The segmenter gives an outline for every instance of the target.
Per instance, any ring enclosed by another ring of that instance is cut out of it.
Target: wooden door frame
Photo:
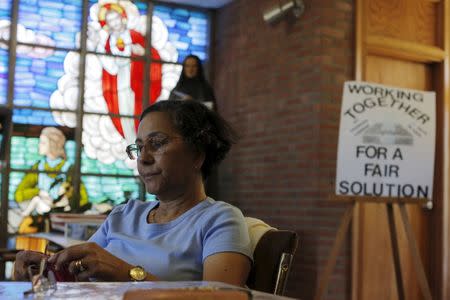
[[[435,2],[440,6],[437,27],[439,47],[429,46],[378,36],[368,36],[366,29],[366,24],[369,0],[355,0],[355,80],[365,80],[365,73],[366,57],[370,54],[429,64],[433,64],[434,87],[437,93],[437,127],[435,175],[434,181],[435,185],[434,203],[435,207],[432,213],[432,228],[436,231],[435,239],[431,239],[432,245],[431,277],[427,279],[431,285],[433,299],[450,299],[450,239],[450,139],[450,65],[449,61],[450,53],[450,0],[426,0],[431,2]],[[352,230],[352,300],[358,300],[361,292],[359,281],[362,269],[362,265],[360,252],[362,248],[360,234],[362,227],[361,221],[363,212],[358,203],[355,207]]]

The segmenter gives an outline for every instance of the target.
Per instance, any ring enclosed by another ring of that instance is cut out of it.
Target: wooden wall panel
[[[436,27],[439,7],[437,3],[429,0],[374,0],[368,2],[367,34],[388,37],[411,42],[432,46],[438,46],[438,39],[436,31]]]
[[[361,247],[359,253],[361,265],[359,267],[360,278],[358,279],[359,285],[358,299],[377,300],[375,299],[394,300],[398,299],[391,244],[387,219],[386,206],[378,204],[365,204],[360,206],[360,232],[359,239]],[[370,55],[365,58],[366,63],[364,80],[400,87],[422,90],[432,90],[433,72],[431,65],[384,57]],[[405,297],[409,300],[422,299],[416,274],[406,241],[405,233],[399,212],[396,207],[395,216],[403,280],[405,288]],[[420,206],[407,205],[408,213],[419,247],[420,254],[428,277],[429,273],[430,250],[429,245],[431,222],[430,213]]]
[[[406,88],[425,90],[433,90],[433,71],[431,65],[384,57],[369,55],[366,58],[366,68],[365,79],[368,81]]]
[[[447,300],[450,288],[448,277],[450,273],[449,251],[450,239],[448,233],[450,229],[449,182],[450,174],[449,159],[450,93],[449,35],[450,29],[450,0],[357,0],[356,31],[356,79],[415,89],[437,91],[437,143],[435,173],[434,208],[430,211],[418,206],[408,206],[408,213],[419,248],[420,254],[431,289],[433,299]],[[373,204],[359,206],[356,210],[353,226],[353,241],[352,300],[398,299],[393,264],[391,243],[389,238],[386,208]],[[400,225],[399,212],[396,208],[395,214],[405,295],[405,299],[424,299],[419,287],[411,256],[405,242],[405,232]]]

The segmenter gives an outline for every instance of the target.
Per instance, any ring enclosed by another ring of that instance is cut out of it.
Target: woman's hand
[[[28,267],[32,265],[39,266],[40,262],[43,258],[47,258],[49,256],[42,253],[33,251],[21,251],[16,254],[16,259],[14,265],[14,270],[13,279],[20,281],[26,281],[30,280],[28,272]]]
[[[133,266],[113,255],[99,246],[95,243],[84,243],[67,248],[50,257],[48,261],[54,264],[57,271],[67,265],[69,272],[73,274],[81,281],[86,281],[90,278],[93,278],[104,281],[128,281],[130,280],[128,272]]]

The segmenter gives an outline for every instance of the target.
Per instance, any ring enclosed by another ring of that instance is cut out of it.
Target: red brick
[[[290,22],[283,20],[274,25],[265,24],[261,13],[278,1],[269,0],[253,1],[236,0],[217,11],[213,57],[216,64],[212,69],[219,112],[235,126],[242,137],[220,168],[218,189],[219,199],[237,205],[247,215],[263,219],[273,226],[297,231],[300,238],[300,247],[288,282],[287,295],[303,299],[312,299],[321,273],[334,241],[337,228],[346,207],[345,203],[327,201],[328,196],[333,193],[336,168],[336,156],[343,81],[353,80],[354,60],[354,0],[305,0],[306,12],[297,20]],[[326,299],[351,299],[350,281],[351,277],[350,239],[348,234],[332,275]]]

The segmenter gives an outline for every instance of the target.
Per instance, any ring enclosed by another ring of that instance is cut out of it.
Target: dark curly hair
[[[233,144],[237,142],[238,136],[228,122],[215,112],[209,109],[202,103],[195,101],[184,101],[168,100],[166,101],[160,101],[146,108],[141,114],[140,121],[148,114],[152,112],[163,112],[168,113],[175,127],[183,137],[184,141],[190,145],[196,150],[205,154],[205,159],[201,168],[203,179],[207,179],[213,168],[219,164],[223,160]]]

